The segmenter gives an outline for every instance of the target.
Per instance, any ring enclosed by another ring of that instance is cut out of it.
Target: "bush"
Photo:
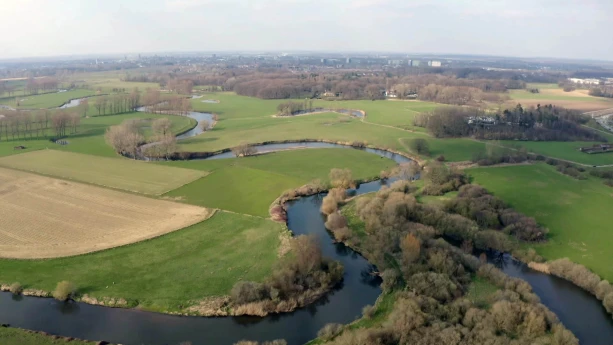
[[[237,304],[245,304],[260,301],[267,298],[269,294],[267,288],[263,284],[254,282],[244,281],[238,281],[233,287],[230,294],[233,302]]]
[[[355,182],[352,177],[352,172],[348,169],[339,169],[335,168],[330,170],[329,177],[331,185],[335,188],[347,189],[350,188],[355,187]]]
[[[425,139],[421,138],[415,138],[417,139],[412,139],[409,143],[410,150],[418,154],[423,155],[429,155],[429,145],[427,141]]]
[[[445,162],[445,160],[446,160],[444,155],[440,155],[435,159],[439,162]]]
[[[9,290],[12,294],[17,295],[21,294],[23,292],[23,288],[21,284],[17,282],[14,283],[10,285]]]
[[[367,319],[370,319],[375,315],[376,311],[376,307],[375,307],[371,305],[367,305],[363,307],[362,312],[363,317]]]
[[[66,301],[73,298],[76,292],[76,286],[72,283],[68,281],[62,281],[57,284],[56,288],[53,292],[53,297],[58,300],[62,301]]]
[[[326,325],[321,329],[319,330],[317,334],[318,338],[320,338],[326,341],[328,341],[332,339],[336,336],[341,333],[343,329],[343,325],[334,323],[331,323]]]
[[[326,220],[325,227],[328,229],[333,231],[339,229],[348,227],[347,226],[347,221],[345,217],[339,213],[335,212],[328,215],[327,222]]]

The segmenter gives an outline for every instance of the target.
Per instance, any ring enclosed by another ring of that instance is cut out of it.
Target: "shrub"
[[[375,315],[376,311],[376,307],[375,307],[371,305],[365,305],[362,310],[362,314],[366,319],[370,319]]]
[[[336,211],[335,213],[329,214],[327,218],[327,220],[325,224],[326,228],[330,230],[334,230],[347,227],[347,221],[345,217]]]
[[[339,169],[335,168],[330,171],[329,176],[330,182],[333,187],[338,188],[346,189],[354,187],[355,183],[353,179],[351,170],[347,169]]]
[[[342,332],[343,328],[343,325],[334,323],[331,323],[326,325],[321,329],[319,330],[317,334],[318,338],[320,338],[326,341],[330,340]]]
[[[338,210],[338,203],[342,201],[346,198],[346,193],[345,189],[339,188],[334,188],[329,191],[328,195],[326,195],[322,201],[321,212],[327,215],[334,213]]]
[[[268,297],[268,292],[266,286],[260,283],[245,281],[238,281],[233,287],[230,294],[233,302],[237,304],[245,304],[260,301]]]
[[[56,288],[53,292],[53,297],[58,300],[63,301],[69,300],[69,299],[73,298],[76,292],[76,286],[72,283],[68,281],[62,281],[57,284]]]
[[[344,242],[352,238],[353,234],[351,230],[347,227],[342,227],[344,228],[339,228],[332,231],[334,236],[336,240],[340,242]]]
[[[10,285],[9,290],[12,294],[17,295],[21,294],[23,292],[23,288],[21,284],[17,282],[14,283]]]
[[[257,153],[257,149],[255,147],[244,142],[240,144],[232,149],[233,154],[234,153],[236,157],[241,157],[241,156],[245,157],[254,155]]]
[[[446,160],[444,155],[440,155],[435,159],[439,162],[445,162],[445,160]]]
[[[423,155],[429,155],[429,145],[427,141],[425,139],[421,138],[415,138],[417,139],[413,139],[409,142],[409,146],[412,151],[418,154]]]

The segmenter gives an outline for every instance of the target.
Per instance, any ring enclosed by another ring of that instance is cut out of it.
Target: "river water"
[[[234,317],[212,318],[175,316],[128,309],[116,309],[79,303],[64,304],[51,299],[28,297],[15,298],[8,292],[0,293],[0,323],[7,323],[13,326],[83,339],[102,340],[129,345],[148,344],[152,345],[177,344],[190,340],[193,344],[232,344],[243,339],[262,341],[278,339],[285,339],[292,345],[302,344],[316,337],[318,330],[328,323],[348,323],[360,317],[361,311],[364,306],[375,302],[380,293],[379,279],[370,274],[375,268],[360,255],[343,244],[333,243],[332,238],[325,228],[325,218],[319,211],[324,194],[299,199],[288,203],[288,226],[295,235],[314,234],[320,241],[324,255],[344,264],[345,273],[342,285],[316,303],[291,313],[263,317]],[[613,321],[596,298],[567,281],[534,271],[506,255],[494,257],[493,262],[507,274],[528,281],[544,304],[557,314],[560,319],[580,340],[582,344],[596,345],[613,344]],[[279,150],[302,145],[309,148],[348,147],[342,145],[322,143],[288,143],[262,146],[260,150]],[[349,193],[356,195],[376,191],[393,180],[365,183]],[[380,150],[364,149],[368,152],[393,159],[399,164],[411,161],[403,156]],[[224,154],[208,159],[231,158]],[[208,116],[202,116],[196,120],[209,120]]]

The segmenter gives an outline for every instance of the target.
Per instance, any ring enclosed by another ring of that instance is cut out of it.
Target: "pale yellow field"
[[[24,259],[61,257],[83,254],[128,244],[159,236],[186,227],[204,220],[212,213],[205,208],[149,198],[78,183],[65,181],[9,169],[0,168],[0,257]]]
[[[203,171],[194,170],[158,165],[150,163],[121,158],[109,158],[55,150],[39,150],[0,158],[0,166],[39,173],[45,175],[83,182],[134,192],[153,195],[160,195],[180,187],[206,175]]]

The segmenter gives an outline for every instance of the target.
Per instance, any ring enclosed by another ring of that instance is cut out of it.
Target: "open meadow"
[[[328,183],[328,174],[332,168],[349,168],[355,179],[371,179],[377,177],[381,171],[392,168],[396,164],[392,160],[358,150],[329,148],[331,149],[307,149],[279,152],[243,158],[178,162],[165,162],[161,164],[211,172],[207,176],[168,193],[164,196],[179,199],[192,204],[229,210],[237,212],[267,217],[270,204],[286,190],[296,188],[316,179],[321,179],[323,183]]]
[[[8,169],[0,168],[0,257],[25,259],[62,257],[87,253],[115,247],[162,235],[200,222],[209,216],[210,211],[199,207],[152,199],[82,184],[64,181]]]
[[[554,259],[568,257],[573,261],[585,265],[605,279],[613,280],[613,258],[610,254],[610,244],[613,239],[610,221],[613,211],[613,188],[604,185],[601,180],[590,177],[586,180],[577,180],[557,172],[554,167],[543,164],[471,169],[467,171],[476,183],[483,186],[521,212],[533,217],[550,230],[548,243],[534,246],[539,253],[548,259]]]
[[[2,104],[19,109],[39,109],[43,108],[46,109],[59,107],[71,100],[85,97],[95,95],[96,91],[81,89],[76,89],[63,92],[56,92],[37,95],[17,96],[0,99],[0,104]]]
[[[44,175],[93,184],[138,193],[154,195],[160,195],[203,177],[206,174],[201,171],[157,165],[139,161],[117,158],[98,157],[89,155],[51,150],[40,150],[22,154],[0,158],[0,166],[39,173]]]
[[[100,299],[109,298],[121,298],[127,301],[126,307],[136,307],[156,311],[179,311],[207,297],[226,295],[238,280],[261,281],[268,276],[277,260],[277,252],[280,241],[279,237],[283,230],[282,225],[260,218],[218,211],[212,218],[179,231],[175,231],[153,239],[117,248],[80,256],[45,260],[16,260],[0,259],[1,278],[3,283],[20,282],[24,287],[52,291],[59,280],[68,280],[77,284],[80,294]]]
[[[566,92],[561,88],[554,84],[530,84],[530,87],[539,88],[539,93],[532,93],[527,90],[510,90],[509,93],[511,100],[506,103],[507,106],[514,106],[519,102],[523,107],[551,104],[572,109],[580,110],[585,112],[605,109],[613,107],[613,100],[605,98],[589,96],[588,90],[578,90]]]

